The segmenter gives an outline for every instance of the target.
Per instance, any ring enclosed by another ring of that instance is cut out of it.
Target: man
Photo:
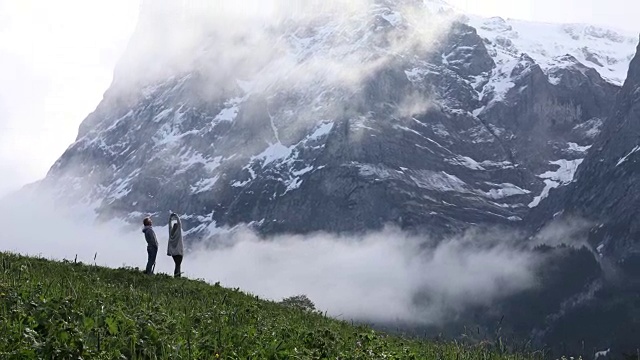
[[[175,278],[181,277],[181,263],[183,258],[184,252],[183,238],[182,231],[182,227],[180,219],[178,215],[171,212],[169,220],[169,238],[167,251],[167,255],[172,257],[175,263],[174,276]],[[172,226],[172,220],[175,220],[175,222]]]
[[[148,217],[143,220],[144,227],[142,231],[144,233],[147,244],[148,261],[144,273],[152,276],[154,270],[158,248],[158,242],[154,231],[152,225],[152,220]]]

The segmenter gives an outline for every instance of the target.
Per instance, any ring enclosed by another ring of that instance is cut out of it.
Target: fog
[[[235,87],[238,80],[249,80],[251,90],[258,92],[276,86],[280,88],[301,87],[320,82],[343,87],[353,87],[398,56],[409,51],[414,54],[427,51],[448,28],[454,16],[433,16],[422,7],[419,1],[401,1],[392,5],[398,11],[397,15],[383,11],[384,1],[363,0],[343,1],[318,1],[292,2],[284,0],[252,1],[240,3],[197,1],[179,3],[163,0],[153,2],[143,1],[140,19],[135,33],[123,58],[116,69],[115,86],[121,90],[136,87],[196,69],[212,86],[208,90],[215,94],[204,94],[207,98],[218,95],[221,90]],[[404,26],[392,31],[381,31],[380,14],[391,17],[399,15]],[[385,51],[372,51],[372,46],[383,46]]]
[[[31,0],[0,0],[0,172],[12,174],[0,180],[0,196],[43,177],[48,169],[75,138],[78,126],[85,116],[95,108],[112,79],[114,66],[120,57],[135,26],[138,8],[135,0],[113,0],[105,1],[61,0],[53,1]]]
[[[510,295],[536,286],[535,272],[540,260],[527,249],[516,245],[517,234],[502,231],[472,232],[435,244],[426,236],[410,235],[392,227],[379,232],[348,237],[322,233],[306,236],[284,235],[264,240],[248,229],[240,228],[222,233],[222,241],[192,246],[183,263],[185,276],[240,289],[268,299],[276,300],[303,293],[315,303],[317,308],[335,317],[344,319],[388,322],[395,321],[424,324],[441,324],[470,306],[486,305]],[[115,220],[107,223],[94,223],[91,211],[78,208],[62,209],[41,193],[36,197],[5,200],[0,208],[0,214],[5,225],[1,250],[61,260],[66,259],[111,267],[129,266],[143,269],[146,262],[146,244],[141,228]],[[168,235],[167,227],[155,227],[160,246],[155,272],[172,274],[173,260],[165,255]]]

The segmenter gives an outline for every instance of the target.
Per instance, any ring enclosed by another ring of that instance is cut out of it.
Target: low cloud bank
[[[516,242],[502,240],[516,237],[504,232],[472,232],[436,244],[426,237],[409,235],[395,228],[388,228],[380,232],[348,237],[320,233],[308,236],[284,235],[264,240],[250,230],[242,229],[225,234],[224,244],[213,246],[198,245],[184,258],[183,269],[189,278],[199,278],[244,290],[269,299],[278,300],[291,295],[306,294],[320,309],[337,318],[382,322],[398,321],[425,324],[438,324],[471,306],[487,305],[506,296],[536,286],[534,273],[540,261],[528,249],[517,246]],[[0,251],[9,251],[55,259],[75,259],[87,263],[94,263],[111,267],[129,266],[143,268],[146,261],[146,245],[141,229],[118,221],[95,225],[92,212],[57,208],[44,197],[26,201],[6,200],[0,206],[0,211],[5,227]],[[174,263],[166,254],[167,228],[155,229],[161,244],[156,267],[157,272],[172,273]]]

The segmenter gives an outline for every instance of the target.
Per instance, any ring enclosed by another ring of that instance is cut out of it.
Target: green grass
[[[0,359],[305,359],[534,359],[531,355],[506,355],[486,346],[465,346],[455,343],[439,343],[404,339],[377,333],[366,327],[353,326],[346,322],[330,319],[320,314],[286,306],[201,281],[174,279],[164,275],[146,276],[132,269],[110,269],[67,262],[57,262],[0,253]]]

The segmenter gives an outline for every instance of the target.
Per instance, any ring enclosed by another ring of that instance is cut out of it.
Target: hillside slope
[[[78,359],[312,359],[330,358],[349,359],[510,359],[516,356],[501,355],[489,347],[465,347],[461,345],[412,341],[377,333],[365,327],[357,327],[325,317],[321,314],[262,300],[242,292],[187,279],[175,279],[161,275],[150,277],[129,269],[113,270],[71,262],[61,263],[0,253],[0,359],[34,359],[39,358]],[[518,354],[518,359],[535,358]]]

